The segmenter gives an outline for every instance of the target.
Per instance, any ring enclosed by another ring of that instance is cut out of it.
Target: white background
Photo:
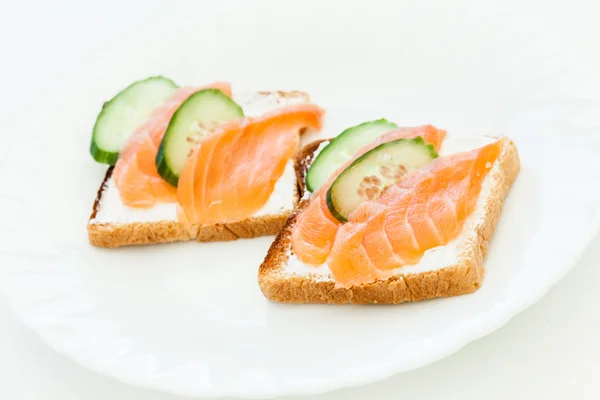
[[[598,361],[600,357],[600,292],[597,288],[600,277],[600,237],[598,237],[574,270],[541,301],[513,319],[507,326],[465,348],[455,355],[427,367],[400,375],[380,383],[315,397],[323,400],[375,398],[448,399],[565,398],[596,399],[600,397],[597,381]],[[466,37],[453,48],[467,60],[470,50],[515,57],[513,62],[499,63],[495,80],[476,81],[465,74],[452,75],[440,67],[427,66],[449,92],[461,86],[460,79],[470,83],[463,88],[471,94],[519,88],[518,79],[502,82],[502,72],[530,79],[535,78],[535,71],[548,71],[560,65],[564,57],[588,62],[600,71],[600,32],[592,27],[592,22],[600,20],[592,0],[563,2],[541,1],[488,2],[464,1],[449,2],[385,1],[353,2],[348,7],[365,7],[365,21],[376,30],[381,27],[368,11],[376,7],[386,7],[390,14],[430,16],[415,39],[415,48],[406,50],[412,57],[449,30],[460,30],[462,25],[481,23],[480,34]],[[185,2],[96,2],[92,3],[59,1],[50,3],[40,1],[3,4],[0,13],[2,51],[0,57],[3,115],[7,120],[11,118],[10,107],[27,107],[31,100],[49,94],[36,92],[49,79],[60,84],[76,77],[78,69],[83,73],[87,65],[107,53],[123,34],[149,22],[159,24],[162,19],[189,5]],[[0,399],[132,399],[167,400],[175,397],[134,389],[84,370],[50,350],[16,320],[4,303],[0,302]],[[301,3],[313,8],[304,14],[319,13],[319,7],[339,8],[341,16],[345,15],[344,2],[307,2]],[[502,40],[523,34],[523,47],[502,53]],[[208,1],[201,4],[207,13],[219,8],[236,8],[239,2]],[[415,90],[425,83],[406,80],[402,89]],[[450,24],[437,24],[430,21],[446,21],[445,15],[450,16]],[[371,82],[381,83],[375,73]],[[399,18],[399,24],[406,23],[406,19]],[[11,134],[3,129],[2,136]]]

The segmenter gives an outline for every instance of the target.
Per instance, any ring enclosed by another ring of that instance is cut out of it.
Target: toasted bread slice
[[[176,219],[176,203],[158,205],[153,210],[138,210],[130,209],[121,203],[115,185],[111,178],[112,168],[109,168],[99,189],[87,227],[89,240],[93,246],[112,248],[126,246],[165,243],[195,240],[200,242],[221,241],[229,241],[241,238],[250,238],[269,235],[276,235],[281,229],[299,201],[297,172],[301,169],[294,160],[290,160],[286,171],[276,186],[273,201],[268,203],[263,210],[252,217],[245,220],[233,223],[209,225],[198,225],[188,229]],[[310,102],[308,93],[296,91],[288,92],[263,92],[239,94],[233,98],[243,107],[246,115],[259,115],[266,111],[288,104]]]
[[[414,268],[410,266],[400,268],[390,279],[369,284],[347,288],[336,287],[335,282],[326,266],[296,268],[301,263],[293,254],[291,242],[291,231],[297,215],[308,203],[310,199],[303,199],[295,213],[290,218],[271,246],[267,255],[259,270],[258,279],[261,290],[266,297],[272,301],[288,303],[298,303],[367,304],[371,303],[390,304],[440,297],[455,296],[474,292],[481,286],[485,271],[483,261],[488,249],[488,243],[492,236],[501,212],[503,202],[520,168],[520,160],[515,144],[507,139],[503,151],[487,177],[489,190],[474,212],[479,217],[466,224],[460,241],[456,248],[456,257],[449,263],[443,262],[439,265]],[[306,147],[297,163],[300,169],[298,182],[303,183],[306,170],[310,164],[320,143],[316,142]]]

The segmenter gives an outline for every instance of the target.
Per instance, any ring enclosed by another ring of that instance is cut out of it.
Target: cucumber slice
[[[406,173],[430,162],[438,156],[433,145],[426,143],[421,136],[411,139],[401,139],[381,144],[358,158],[339,175],[327,192],[327,204],[329,209],[336,218],[342,222],[347,222],[347,216],[363,202],[377,198],[385,188],[401,180]]]
[[[178,87],[172,80],[161,76],[155,76],[143,80],[137,81],[125,88],[104,105],[95,122],[90,150],[91,155],[97,162],[111,165],[115,164],[124,145],[132,133],[146,121],[154,109],[161,105],[174,94]]]
[[[315,159],[307,172],[306,179],[306,184],[309,191],[314,192],[329,179],[331,175],[345,163],[349,160],[353,158],[358,150],[365,145],[372,142],[380,136],[394,129],[399,128],[396,124],[385,119],[380,119],[372,121],[366,122],[347,129],[332,140],[318,155]]]
[[[226,122],[244,116],[242,108],[229,97],[217,89],[205,89],[193,94],[180,106],[171,119],[160,146],[156,159],[156,164],[159,175],[172,186],[177,186],[180,174],[191,151],[201,138],[211,134],[219,123]]]

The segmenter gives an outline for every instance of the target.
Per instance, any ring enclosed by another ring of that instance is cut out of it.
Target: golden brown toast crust
[[[126,246],[165,243],[195,240],[199,242],[224,241],[230,241],[242,238],[250,238],[277,234],[292,212],[283,212],[277,215],[270,215],[247,219],[239,222],[194,227],[190,230],[178,221],[169,221],[124,223],[120,224],[112,223],[96,223],[92,222],[97,213],[102,196],[103,189],[112,172],[112,168],[109,168],[97,195],[87,228],[89,240],[91,244],[98,247],[113,248]],[[296,193],[296,204],[299,198]]]
[[[295,222],[296,215],[308,204],[308,200],[302,200],[296,212],[290,218],[271,246],[259,270],[258,279],[261,290],[268,299],[278,302],[293,303],[369,304],[373,303],[390,304],[441,297],[455,296],[474,292],[480,287],[485,273],[483,261],[488,249],[488,243],[492,236],[501,211],[504,200],[520,168],[519,156],[515,144],[509,140],[499,160],[500,166],[494,177],[495,184],[491,195],[486,203],[483,223],[478,225],[474,240],[467,243],[463,252],[459,263],[434,271],[406,274],[393,277],[387,280],[350,288],[336,288],[333,279],[316,279],[311,276],[301,276],[286,274],[284,269],[291,251],[291,230]],[[305,168],[310,161],[297,164]],[[305,154],[308,160],[313,155]],[[312,147],[313,151],[317,148],[317,144]],[[306,170],[298,175],[304,176]]]
[[[281,229],[292,212],[288,211],[275,215],[269,215],[247,219],[239,222],[206,226],[195,226],[190,230],[177,221],[172,220],[153,222],[115,223],[95,223],[93,220],[97,215],[105,186],[112,173],[113,167],[109,167],[104,179],[100,186],[87,227],[89,243],[97,247],[114,248],[135,245],[142,245],[195,240],[201,242],[224,241],[230,241],[242,238],[252,238],[261,236],[276,235]],[[258,94],[265,95],[276,94],[283,98],[301,97],[306,101],[310,101],[309,94],[301,91],[277,92],[262,91]],[[296,175],[300,176],[304,172],[299,172],[300,166],[296,164]],[[297,204],[301,195],[297,191],[295,204]]]

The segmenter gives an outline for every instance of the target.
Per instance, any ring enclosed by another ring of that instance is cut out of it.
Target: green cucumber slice
[[[350,159],[354,158],[357,151],[365,145],[372,142],[380,136],[394,129],[399,128],[396,124],[385,119],[377,119],[379,120],[370,121],[348,128],[332,140],[317,156],[307,172],[306,179],[307,188],[310,192],[314,192],[329,179],[332,174]]]
[[[342,222],[347,222],[348,215],[362,203],[366,201],[376,199],[386,187],[398,182],[409,171],[419,168],[435,159],[438,155],[433,145],[426,143],[421,136],[410,139],[401,139],[381,144],[358,158],[339,175],[327,192],[326,201],[329,209],[336,218]]]
[[[192,95],[180,106],[171,119],[161,143],[156,159],[156,164],[159,175],[172,186],[177,186],[180,174],[191,151],[201,138],[211,135],[217,125],[244,116],[242,108],[229,97],[217,89],[206,89],[197,92]]]
[[[120,92],[104,105],[96,120],[93,130],[90,152],[92,156],[97,162],[111,165],[115,164],[123,147],[132,133],[146,121],[154,109],[161,105],[174,94],[178,87],[173,81],[162,76],[154,76],[133,83]]]

